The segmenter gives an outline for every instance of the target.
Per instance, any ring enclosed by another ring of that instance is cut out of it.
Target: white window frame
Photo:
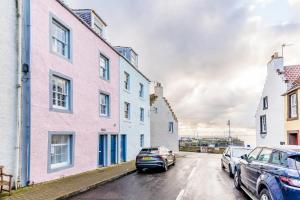
[[[140,107],[140,121],[143,122],[144,122],[145,114],[144,115],[145,111],[144,108]]]
[[[110,98],[109,94],[108,94],[101,92],[100,93],[99,100],[100,108],[99,110],[101,118],[102,117],[108,117],[110,113]],[[102,106],[106,107],[105,108],[105,113],[102,112]],[[104,102],[102,101],[103,99],[101,98],[104,98]]]
[[[52,94],[52,106],[54,109],[69,110],[70,108],[70,81],[68,80],[55,75],[53,75],[51,80]],[[65,106],[59,105],[58,105],[59,103],[57,102],[61,101],[61,105],[64,98],[65,104],[64,102]],[[57,90],[60,88],[63,90],[61,92]],[[62,83],[63,81],[65,83]],[[58,86],[60,85],[61,87]],[[58,97],[60,96],[61,98]],[[61,83],[59,83],[60,81]]]
[[[124,72],[124,89],[129,91],[130,89],[130,74],[125,71]]]
[[[144,95],[144,84],[140,83],[139,84],[140,88],[139,86],[139,97],[142,97],[143,99]]]
[[[100,62],[99,60],[100,64],[99,62],[100,67],[99,68],[99,72],[100,78],[105,80],[109,80],[109,59],[105,56],[102,54],[100,54]],[[104,63],[104,67],[103,65]]]
[[[290,118],[297,118],[298,116],[298,106],[297,99],[297,95],[295,92],[293,95],[292,93],[289,97],[289,112]]]
[[[50,47],[52,52],[59,55],[64,58],[69,59],[71,59],[71,30],[66,26],[54,17],[51,17],[51,21],[50,38]],[[59,33],[58,30],[62,31],[64,34],[64,39],[59,37]],[[63,47],[60,52],[59,50],[59,44]]]
[[[126,102],[124,102],[124,118],[128,120],[130,120],[130,103]]]

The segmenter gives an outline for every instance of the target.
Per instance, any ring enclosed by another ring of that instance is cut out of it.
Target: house
[[[150,138],[151,146],[164,146],[171,150],[175,151],[175,152],[179,150],[178,124],[177,118],[168,101],[163,95],[163,88],[160,83],[156,83],[154,90],[154,94],[150,94],[150,108],[151,112],[150,117]]]
[[[0,44],[1,48],[0,55],[0,67],[1,71],[0,76],[0,88],[1,92],[0,99],[0,106],[1,110],[0,115],[0,166],[4,166],[5,173],[12,174],[15,180],[18,180],[18,173],[20,169],[20,141],[18,136],[21,130],[20,125],[21,110],[17,109],[21,98],[21,83],[20,79],[21,69],[21,60],[20,53],[21,49],[17,42],[20,38],[20,28],[21,24],[20,17],[17,16],[21,11],[20,7],[17,3],[17,1],[4,1],[0,7],[0,12],[6,17],[1,17],[0,22],[1,31],[0,36]]]
[[[115,47],[118,52],[122,55],[120,58],[120,117],[120,157],[122,162],[130,160],[134,160],[136,156],[143,146],[150,146],[150,117],[149,113],[150,111],[149,92],[150,80],[144,75],[139,71],[138,66],[137,60],[138,56],[132,48],[128,47],[122,47],[118,46],[120,47]]]
[[[285,113],[284,111],[285,123],[285,128],[284,135],[286,142],[286,144],[291,145],[299,145],[299,132],[300,128],[299,109],[299,104],[300,84],[300,79],[296,80],[293,85],[284,95],[283,93],[284,99],[284,107]]]
[[[300,75],[300,66],[284,66],[284,61],[283,57],[278,56],[278,53],[274,53],[267,65],[267,75],[260,101],[258,105],[255,117],[256,119],[256,141],[257,145],[265,145],[269,146],[285,144],[284,124],[285,120],[284,109],[284,99],[280,97],[289,87]]]
[[[120,54],[102,37],[106,24],[93,10],[72,10],[59,0],[29,0],[24,0],[25,14],[28,20],[24,24],[24,35],[30,36],[30,43],[24,45],[28,69],[22,75],[28,78],[23,87],[24,100],[23,105],[26,109],[24,113],[24,147],[22,181],[23,185],[30,183],[38,183],[80,173],[100,167],[119,163],[119,142],[120,114],[119,110],[120,98],[120,91],[119,87],[120,81]]]

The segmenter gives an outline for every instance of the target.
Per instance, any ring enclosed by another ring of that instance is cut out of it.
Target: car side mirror
[[[227,154],[224,156],[231,157],[230,154]]]
[[[246,160],[248,159],[248,155],[246,154],[245,154],[241,156],[241,159]]]
[[[169,154],[172,154],[173,153],[171,149],[169,152]]]

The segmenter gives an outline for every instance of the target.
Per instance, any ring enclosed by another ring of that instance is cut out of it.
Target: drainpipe
[[[22,127],[22,52],[22,4],[22,0],[14,0],[16,1],[17,11],[17,86],[16,84],[17,90],[17,127],[16,148],[16,155],[15,178],[15,188],[17,189],[20,185],[20,179],[22,167],[21,153],[22,155],[21,147]]]

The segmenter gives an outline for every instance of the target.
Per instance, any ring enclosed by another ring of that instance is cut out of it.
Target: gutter
[[[17,82],[16,86],[17,90],[17,127],[16,148],[16,157],[15,176],[14,174],[15,180],[15,188],[17,189],[20,185],[20,177],[22,169],[21,160],[21,147],[22,127],[22,0],[16,0],[17,12],[17,64]]]

